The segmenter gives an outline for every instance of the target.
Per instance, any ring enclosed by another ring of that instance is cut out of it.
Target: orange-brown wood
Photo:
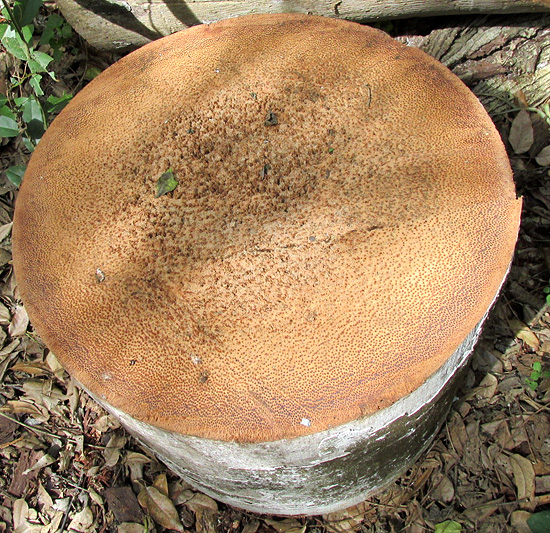
[[[297,15],[244,17],[193,28],[155,42],[122,59],[85,87],[51,125],[32,157],[17,202],[14,226],[14,264],[21,293],[35,327],[68,370],[94,394],[139,420],[187,435],[245,442],[267,441],[310,434],[375,412],[416,389],[449,357],[484,315],[499,288],[513,253],[521,211],[506,154],[497,132],[479,102],[453,74],[426,54],[398,43],[380,31],[344,21]],[[179,182],[174,192],[156,198],[156,181],[170,168]]]

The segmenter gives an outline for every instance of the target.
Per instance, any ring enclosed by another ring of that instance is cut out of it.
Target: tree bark
[[[337,0],[58,0],[58,5],[69,23],[94,47],[104,50],[127,50],[135,48],[155,39],[196,24],[213,22],[222,19],[256,13],[309,13],[317,15],[342,18],[358,22],[370,22],[390,19],[442,15],[460,15],[478,13],[510,13],[550,11],[550,0]]]
[[[457,24],[453,20],[448,27],[436,29],[425,36],[411,34],[396,37],[407,45],[417,46],[446,65],[468,85],[483,103],[490,114],[495,115],[509,111],[515,99],[522,101],[533,107],[550,102],[550,14],[520,16],[466,17]]]

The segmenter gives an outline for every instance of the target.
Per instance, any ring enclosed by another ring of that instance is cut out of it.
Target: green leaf
[[[27,166],[20,165],[16,165],[8,168],[6,172],[6,176],[9,181],[18,187],[21,183]]]
[[[28,49],[26,44],[13,27],[6,25],[1,25],[0,30],[0,40],[8,53],[21,60],[28,60]]]
[[[4,106],[8,101],[8,99],[4,94],[0,93],[0,107]]]
[[[72,98],[72,94],[64,94],[63,96],[59,97],[52,95],[48,97],[44,107],[47,114],[55,114],[60,112],[68,103]]]
[[[72,37],[73,33],[72,27],[67,23],[65,21],[61,28],[60,32],[60,36],[65,40],[66,40]]]
[[[22,116],[23,120],[27,125],[27,133],[36,141],[42,137],[45,131],[46,127],[44,123],[44,115],[40,102],[34,97],[29,97],[26,102],[22,107]]]
[[[36,147],[32,140],[26,137],[23,137],[23,143],[27,150],[32,153]]]
[[[19,127],[16,121],[10,117],[5,116],[0,114],[0,137],[16,137],[19,133]]]
[[[48,18],[38,45],[48,44],[55,50],[56,50],[65,45],[67,40],[72,36],[73,32],[71,27],[65,21],[62,17],[54,13],[53,12]]]
[[[532,515],[527,519],[527,523],[532,532],[533,533],[548,533],[550,530],[550,509],[545,511],[537,512]]]
[[[448,520],[447,521],[440,523],[435,526],[435,533],[447,533],[462,532],[462,525],[456,521]]]
[[[7,106],[5,105],[0,108],[0,116],[3,116],[8,117],[15,121],[16,120],[16,116],[15,113]]]
[[[61,27],[63,23],[63,18],[57,14],[53,13],[48,18],[38,45],[52,44],[52,40],[54,40],[57,32]]]
[[[20,26],[25,26],[31,23],[38,13],[40,8],[43,4],[42,0],[20,0],[13,3],[12,10],[14,22]],[[7,19],[11,21],[12,19],[8,11],[5,9],[1,11]]]
[[[102,71],[102,69],[98,67],[91,67],[86,70],[84,75],[84,79],[90,81],[99,75]]]
[[[24,39],[27,44],[31,43],[34,31],[34,26],[32,24],[22,27],[22,31]]]
[[[540,361],[534,361],[532,365],[533,370],[540,373],[542,370],[542,365]]]
[[[37,97],[38,96],[42,96],[45,94],[44,93],[40,85],[40,83],[42,79],[42,75],[38,74],[34,73],[29,80],[29,83],[33,89]]]
[[[170,169],[163,173],[158,180],[156,190],[157,188],[156,197],[157,198],[170,192],[174,190],[177,186],[179,182],[175,179],[174,174],[172,169]]]
[[[48,66],[53,60],[53,58],[47,54],[39,51],[33,50],[31,53],[31,57],[34,62],[38,64],[38,65],[41,70],[34,70],[33,71],[31,67],[32,72],[46,72]],[[30,67],[30,60],[29,65]]]

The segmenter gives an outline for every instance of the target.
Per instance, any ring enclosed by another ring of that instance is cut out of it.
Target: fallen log
[[[443,63],[462,79],[465,84],[469,86],[482,102],[491,115],[509,112],[516,98],[534,108],[550,101],[550,14],[539,15],[466,17],[459,19],[452,19],[447,27],[435,29],[425,36],[410,34],[397,37],[400,41],[412,46],[417,46]]]
[[[457,15],[484,13],[514,13],[550,11],[550,0],[438,0],[418,1],[394,0],[390,2],[375,0],[281,0],[277,1],[267,0],[200,0],[194,1],[170,0],[58,0],[58,4],[67,21],[94,47],[103,50],[129,50],[161,37],[200,23],[210,23],[222,19],[256,13],[300,13],[342,18],[358,22],[370,22],[398,18],[406,18],[422,16]]]

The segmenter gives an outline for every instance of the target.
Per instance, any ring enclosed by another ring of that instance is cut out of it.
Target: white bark
[[[293,439],[245,444],[197,438],[163,430],[134,418],[108,404],[104,399],[92,396],[119,420],[126,429],[158,455],[172,470],[196,488],[227,504],[257,513],[292,515],[313,515],[329,513],[357,504],[371,494],[380,490],[404,472],[430,444],[445,418],[456,391],[457,380],[472,351],[480,332],[485,316],[450,358],[421,386],[389,407],[374,414],[325,431]]]

